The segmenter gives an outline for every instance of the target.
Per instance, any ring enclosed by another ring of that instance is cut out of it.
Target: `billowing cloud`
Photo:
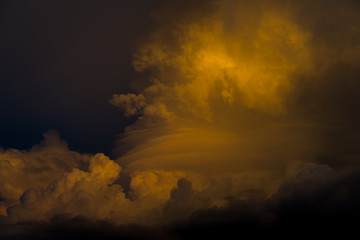
[[[138,95],[133,94],[121,95],[116,95],[116,93],[110,101],[110,103],[114,105],[119,107],[124,110],[124,114],[127,118],[134,115],[138,115],[142,114],[142,110],[145,106],[145,101],[144,96],[140,94]]]
[[[0,151],[0,199],[1,197],[0,205],[1,209],[0,214],[5,215],[7,207],[18,204],[19,199],[25,190],[32,188],[38,188],[45,187],[62,176],[64,172],[69,171],[74,168],[84,168],[88,163],[90,156],[69,150],[67,143],[63,140],[61,140],[58,133],[54,131],[49,131],[44,134],[44,140],[38,145],[33,146],[30,150],[25,150],[9,149]]]
[[[4,150],[1,154],[1,213],[7,221],[51,221],[55,216],[64,214],[70,217],[82,216],[94,220],[108,220],[115,223],[133,223],[149,225],[163,224],[174,221],[186,228],[187,224],[206,225],[251,223],[263,227],[286,223],[286,219],[303,213],[307,216],[358,213],[358,195],[354,186],[358,185],[359,159],[359,114],[354,104],[360,101],[358,93],[360,89],[359,77],[360,37],[359,5],[353,1],[321,1],[300,3],[293,1],[224,1],[187,1],[183,4],[173,1],[154,13],[156,25],[151,35],[141,40],[133,61],[134,68],[145,76],[133,93],[115,94],[109,102],[121,109],[126,117],[137,118],[135,123],[127,127],[119,143],[121,149],[126,149],[118,159],[112,160],[103,154],[83,155],[70,151],[65,143],[53,133],[46,134],[44,142],[28,151]],[[121,176],[128,176],[130,179],[126,191]],[[349,203],[349,208],[341,208]]]
[[[327,182],[346,168],[357,169],[359,128],[356,122],[360,117],[352,104],[360,100],[356,91],[360,90],[358,65],[359,53],[359,27],[359,5],[352,1],[342,3],[321,1],[298,3],[294,1],[216,1],[210,3],[189,4],[192,10],[179,8],[171,22],[168,13],[177,3],[170,4],[156,13],[157,27],[150,36],[141,42],[132,62],[136,70],[151,76],[137,91],[145,103],[136,123],[128,128],[120,143],[127,143],[132,147],[117,160],[123,167],[125,174],[132,176],[141,171],[173,171],[194,172],[204,180],[202,187],[196,190],[184,180],[179,181],[178,190],[173,192],[167,205],[168,212],[176,199],[183,199],[183,205],[188,201],[193,209],[202,201],[200,209],[212,206],[226,206],[230,200],[265,199],[273,197],[290,182],[309,178],[315,183]],[[183,193],[187,198],[177,197]]]

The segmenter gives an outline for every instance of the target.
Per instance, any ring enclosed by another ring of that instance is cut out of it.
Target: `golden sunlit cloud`
[[[351,110],[333,114],[332,109],[338,109],[337,100],[333,95],[341,79],[330,77],[333,64],[355,65],[360,56],[359,45],[351,39],[360,39],[358,16],[352,14],[351,5],[341,5],[342,9],[348,10],[348,15],[333,13],[342,20],[319,19],[317,11],[304,14],[308,19],[301,21],[306,8],[317,8],[316,4],[275,1],[215,1],[213,8],[189,14],[179,12],[180,17],[170,23],[162,20],[162,14],[168,16],[167,8],[155,14],[159,24],[148,38],[142,40],[134,56],[133,64],[136,71],[145,73],[151,77],[142,80],[137,93],[115,94],[109,102],[121,109],[126,117],[137,117],[136,123],[128,126],[119,143],[119,149],[125,145],[130,146],[119,158],[113,161],[103,154],[85,155],[70,151],[65,143],[54,133],[47,134],[42,145],[33,147],[30,151],[7,150],[0,153],[0,197],[5,199],[1,204],[0,213],[12,221],[48,220],[56,214],[80,215],[95,219],[109,219],[118,223],[156,224],[186,218],[199,209],[228,206],[229,201],[249,199],[274,199],[287,195],[287,185],[307,182],[316,183],[333,181],[345,172],[337,173],[334,166],[320,163],[318,159],[330,143],[324,140],[324,136],[344,129],[347,122],[340,117],[352,114]],[[342,39],[335,43],[323,41],[331,32],[321,33],[322,27],[329,24],[337,30],[342,29],[349,40]],[[341,159],[354,159],[357,155],[347,148],[335,148]],[[122,175],[130,176],[129,191],[125,191],[117,182]]]
[[[157,69],[156,73],[150,81],[150,85],[139,94],[114,95],[111,103],[122,108],[128,116],[132,114],[140,116],[136,124],[129,127],[125,140],[136,146],[117,161],[125,167],[125,171],[132,172],[143,170],[168,170],[194,171],[202,174],[223,174],[229,172],[237,173],[269,169],[284,169],[289,162],[306,160],[313,152],[312,141],[306,130],[304,133],[292,125],[300,124],[280,118],[286,115],[286,97],[294,90],[293,75],[313,71],[310,50],[311,33],[297,25],[285,10],[280,7],[266,11],[260,8],[240,19],[234,14],[230,29],[224,15],[225,7],[221,6],[218,11],[197,16],[196,21],[185,19],[174,24],[173,28],[156,32],[141,46],[135,55],[134,64],[136,70]],[[265,176],[279,182],[282,177],[280,171],[265,172]],[[241,13],[245,13],[249,10],[235,4],[236,9]],[[268,190],[268,194],[276,190],[276,183],[272,190]],[[296,145],[301,141],[301,146]]]

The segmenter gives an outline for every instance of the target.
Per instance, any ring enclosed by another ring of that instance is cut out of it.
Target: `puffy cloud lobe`
[[[225,207],[230,199],[245,199],[256,196],[268,187],[273,188],[270,183],[272,178],[261,172],[247,172],[217,175],[207,175],[200,172],[186,171],[178,171],[150,170],[133,172],[131,176],[130,192],[126,194],[120,185],[114,183],[119,176],[121,168],[118,164],[102,154],[97,154],[89,158],[89,166],[84,170],[77,168],[70,169],[64,173],[50,184],[44,183],[40,186],[29,183],[32,187],[22,193],[20,200],[7,208],[7,221],[15,223],[26,221],[48,221],[57,215],[65,214],[70,217],[83,216],[92,219],[109,219],[117,223],[135,223],[148,224],[165,223],[170,220],[186,219],[196,210],[207,208],[214,206]]]
[[[16,219],[16,221],[41,220],[46,220],[57,214],[68,214],[73,216],[82,215],[94,218],[104,218],[109,216],[109,205],[100,204],[107,198],[112,198],[120,204],[124,197],[119,185],[107,186],[113,183],[118,176],[121,167],[102,154],[97,154],[90,159],[89,173],[75,168],[70,172],[66,173],[58,180],[48,186],[46,190],[40,190],[30,189],[24,192],[21,198],[21,205],[8,208],[9,220]],[[112,194],[114,192],[119,194]]]
[[[240,222],[254,226],[264,226],[276,224],[298,207],[310,212],[314,211],[314,207],[325,203],[324,207],[316,209],[314,213],[323,214],[335,206],[333,213],[343,213],[339,206],[350,201],[349,211],[353,211],[356,205],[352,198],[356,197],[357,170],[345,168],[337,172],[326,165],[319,165],[312,163],[291,162],[288,166],[284,178],[279,181],[267,172],[258,172],[254,171],[211,175],[206,176],[199,172],[171,171],[157,171],[153,170],[134,172],[131,178],[131,191],[126,195],[120,185],[114,183],[119,175],[121,168],[118,164],[102,154],[95,154],[90,160],[88,172],[75,168],[65,174],[45,189],[28,189],[21,197],[19,205],[8,208],[7,222],[38,221],[50,221],[55,216],[64,214],[71,218],[78,216],[99,220],[106,219],[118,224],[130,223],[151,224],[164,224],[174,221],[185,221],[189,223],[204,224],[204,217],[212,216],[210,222],[206,221],[205,226],[209,226],[227,223],[231,224]],[[174,224],[175,231],[179,226]]]
[[[5,215],[6,213],[6,208],[18,203],[18,200],[24,191],[30,188],[40,188],[44,187],[61,177],[64,172],[69,171],[75,167],[83,169],[88,163],[90,156],[69,150],[67,143],[63,140],[61,140],[58,133],[54,131],[50,131],[44,134],[44,140],[38,145],[33,146],[30,150],[7,149],[0,152],[0,195],[2,199],[0,203],[0,214]]]
[[[169,112],[174,112],[179,117],[197,117],[215,121],[221,116],[234,119],[238,114],[233,111],[242,112],[241,107],[248,108],[274,115],[297,112],[299,108],[318,105],[318,99],[312,99],[310,103],[302,103],[303,99],[296,99],[296,106],[289,104],[294,102],[293,96],[304,95],[328,89],[329,79],[327,72],[334,68],[333,64],[344,63],[349,66],[356,66],[359,55],[357,41],[353,39],[359,39],[357,5],[349,1],[343,4],[332,2],[323,12],[323,1],[301,3],[277,1],[264,2],[259,1],[249,4],[244,1],[220,1],[216,10],[205,12],[200,11],[191,18],[184,17],[171,25],[166,20],[166,27],[154,30],[154,34],[146,40],[135,55],[134,65],[137,70],[142,71],[148,68],[156,68],[156,81],[143,91],[146,98],[149,94],[148,89],[162,85],[162,90],[157,92],[156,103],[161,102]],[[156,109],[156,105],[152,106],[154,99],[150,101],[147,97],[148,106]],[[223,109],[231,110],[231,115]],[[356,79],[357,72],[351,78]],[[342,69],[343,74],[349,70]],[[305,88],[306,93],[301,92]],[[333,9],[343,9],[338,11]]]
[[[134,115],[138,115],[142,114],[143,109],[145,106],[145,99],[143,95],[141,94],[138,95],[134,94],[115,94],[111,100],[110,99],[110,103],[124,110],[124,114],[127,118]]]
[[[150,43],[146,42],[135,56],[134,65],[137,70],[155,67],[161,72],[158,77],[161,83],[165,84],[167,91],[158,93],[158,98],[163,98],[162,102],[170,109],[180,114],[188,113],[206,119],[211,119],[213,114],[217,114],[211,105],[215,95],[223,101],[225,105],[237,103],[250,108],[273,114],[280,114],[285,110],[282,102],[284,96],[291,88],[291,74],[301,71],[309,70],[311,66],[309,43],[311,37],[310,33],[300,28],[288,18],[281,8],[263,13],[260,9],[250,9],[254,13],[242,19],[235,19],[231,22],[232,28],[228,30],[227,21],[220,13],[203,14],[197,21],[185,21],[181,24],[174,24],[172,43],[166,42],[168,31],[161,32],[151,37]],[[235,4],[235,8],[241,12],[245,12],[249,9],[243,9]]]

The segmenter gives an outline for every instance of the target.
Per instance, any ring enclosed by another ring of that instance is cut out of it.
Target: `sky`
[[[100,1],[33,1],[29,2],[17,1],[2,1],[1,6],[1,109],[2,115],[0,145],[4,147],[28,148],[42,139],[42,133],[50,129],[55,129],[64,136],[74,149],[83,152],[105,152],[110,154],[118,134],[122,132],[125,125],[129,123],[119,111],[115,111],[108,101],[112,94],[129,91],[129,84],[136,76],[131,65],[132,52],[137,38],[145,34],[149,20],[149,12],[155,4],[153,1],[108,1],[104,4]]]
[[[235,0],[167,1],[163,0],[107,1],[5,1],[1,2],[0,39],[1,64],[0,73],[0,177],[0,237],[4,239],[80,239],[89,237],[115,239],[190,239],[210,237],[224,238],[235,235],[272,236],[302,238],[312,234],[319,237],[336,236],[343,237],[355,231],[360,213],[360,153],[359,149],[360,57],[360,4],[356,1]]]

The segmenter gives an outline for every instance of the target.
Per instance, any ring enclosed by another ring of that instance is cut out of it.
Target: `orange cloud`
[[[83,155],[69,150],[66,144],[54,133],[46,133],[44,142],[28,151],[10,150],[0,152],[0,176],[1,214],[11,221],[48,220],[57,214],[67,214],[72,217],[81,215],[94,219],[109,219],[117,223],[157,224],[189,217],[195,211],[213,207],[224,208],[231,202],[252,199],[281,201],[293,193],[286,186],[296,186],[296,190],[307,193],[304,186],[323,186],[351,173],[348,169],[339,167],[348,164],[350,169],[359,169],[355,163],[359,157],[357,135],[351,132],[359,129],[356,122],[360,117],[351,106],[357,101],[358,75],[359,43],[359,22],[349,4],[340,6],[350,14],[332,12],[327,16],[335,16],[343,21],[317,17],[319,12],[309,13],[307,9],[317,9],[317,4],[274,1],[236,1],[224,0],[209,9],[197,8],[190,12],[176,9],[176,20],[171,22],[161,21],[163,14],[169,18],[167,10],[155,14],[161,25],[140,45],[133,62],[136,71],[149,71],[150,76],[136,93],[115,94],[109,102],[120,108],[127,117],[138,117],[137,121],[126,129],[121,142],[131,147],[114,161],[102,154]],[[130,176],[129,191],[125,192],[118,182],[122,174]],[[335,37],[340,31],[347,38]],[[326,25],[334,30],[322,32]]]

